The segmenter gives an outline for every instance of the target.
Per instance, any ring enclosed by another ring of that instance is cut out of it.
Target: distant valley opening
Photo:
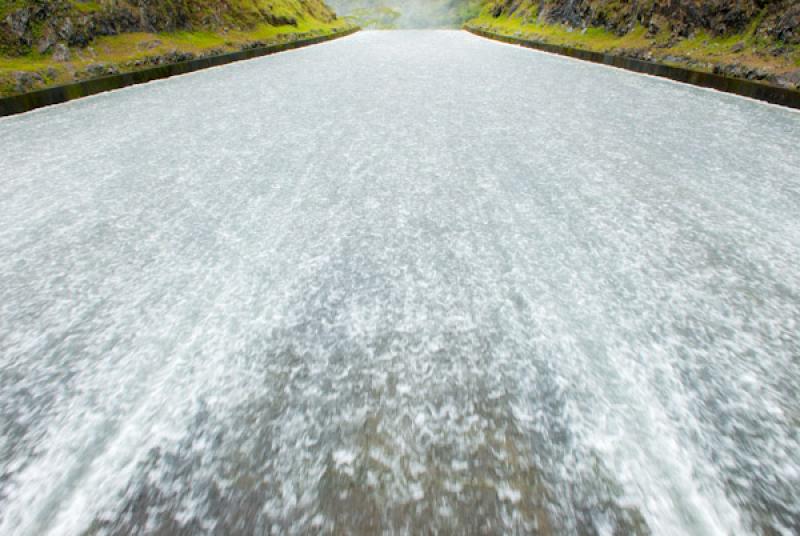
[[[460,27],[465,21],[478,15],[481,5],[479,0],[332,0],[327,3],[341,16],[365,29],[401,29],[424,28],[449,28]]]

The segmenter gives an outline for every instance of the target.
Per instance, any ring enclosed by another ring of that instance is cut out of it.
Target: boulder
[[[57,41],[57,36],[51,28],[47,27],[43,32],[43,34],[36,47],[39,54],[44,54],[50,50]]]
[[[86,70],[90,75],[97,76],[101,76],[107,73],[107,65],[102,63],[94,63],[87,66]]]
[[[798,69],[787,73],[783,74],[776,77],[775,83],[783,87],[791,89],[796,89],[800,90],[800,69]]]
[[[15,90],[20,93],[28,92],[34,89],[44,83],[44,78],[39,73],[23,71],[18,71],[13,74],[15,82]]]
[[[650,20],[648,26],[648,34],[652,36],[657,34],[663,30],[667,30],[671,29],[671,25],[668,19],[661,15],[654,15]]]
[[[60,43],[55,46],[53,54],[53,60],[61,62],[65,62],[69,61],[71,57],[70,52],[68,47],[62,43]]]
[[[32,12],[30,8],[23,8],[25,9],[20,9],[9,14],[6,19],[6,22],[9,28],[14,35],[21,40],[25,40]]]
[[[156,48],[162,44],[162,40],[155,39],[141,42],[136,46],[141,50],[150,50]]]
[[[788,44],[800,44],[800,3],[796,3],[793,7],[788,8],[785,12],[779,13],[769,30],[770,35],[778,40]]]

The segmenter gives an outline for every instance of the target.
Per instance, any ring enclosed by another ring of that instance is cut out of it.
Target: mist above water
[[[457,27],[476,10],[477,2],[468,0],[332,0],[328,2],[340,16],[351,17],[364,28],[432,28]]]

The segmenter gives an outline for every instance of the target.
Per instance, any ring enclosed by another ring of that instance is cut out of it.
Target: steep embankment
[[[8,0],[0,4],[0,95],[20,93],[38,88],[157,65],[257,46],[272,42],[328,33],[347,26],[322,0]]]
[[[643,0],[627,2],[616,0],[487,0],[480,15],[468,22],[468,26],[529,39],[640,58],[753,80],[760,80],[785,87],[800,88],[800,3],[796,0]]]

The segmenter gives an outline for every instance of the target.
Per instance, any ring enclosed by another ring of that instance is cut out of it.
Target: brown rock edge
[[[351,28],[341,32],[283,43],[201,58],[172,64],[157,66],[140,70],[106,76],[70,84],[43,89],[23,94],[0,98],[0,117],[22,113],[46,106],[129,86],[235,62],[320,43],[356,33],[360,28]]]
[[[800,91],[770,85],[752,81],[728,77],[720,75],[610,54],[539,42],[498,34],[466,26],[465,30],[476,35],[490,39],[578,59],[669,79],[680,82],[713,89],[800,110]]]

